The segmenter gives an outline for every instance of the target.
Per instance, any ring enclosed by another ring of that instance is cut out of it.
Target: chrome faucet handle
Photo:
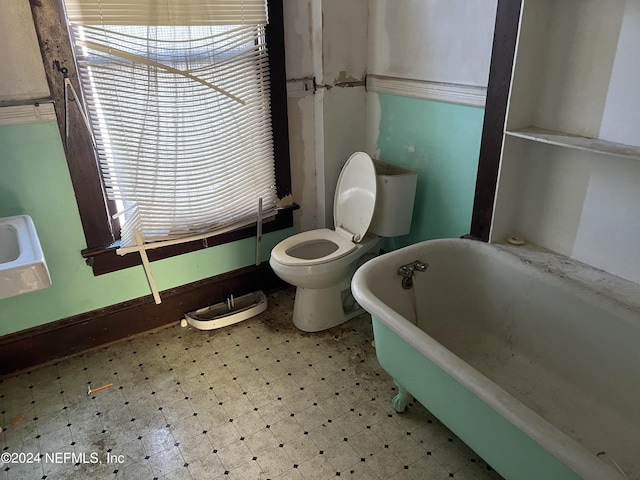
[[[405,277],[409,278],[413,276],[413,274],[414,270],[412,265],[410,264],[399,267],[397,273],[402,276]]]
[[[418,271],[422,272],[426,271],[429,266],[429,264],[424,262],[419,261],[415,261],[413,264],[413,268]]]

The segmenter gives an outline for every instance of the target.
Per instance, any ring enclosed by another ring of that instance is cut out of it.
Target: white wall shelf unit
[[[636,53],[640,40],[640,0],[523,0],[510,87],[490,235],[490,242],[500,243],[510,236],[518,236],[530,242],[640,284],[640,167],[640,56]]]

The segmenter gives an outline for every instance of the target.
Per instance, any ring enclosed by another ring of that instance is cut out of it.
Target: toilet
[[[325,228],[302,232],[285,239],[273,248],[270,259],[271,268],[283,280],[296,287],[293,317],[293,323],[299,329],[306,332],[315,332],[325,330],[341,324],[363,312],[351,294],[350,287],[351,280],[358,267],[377,255],[383,237],[399,236],[409,233],[418,173],[374,160],[367,153],[355,152],[346,162],[339,175],[334,200],[334,229]]]

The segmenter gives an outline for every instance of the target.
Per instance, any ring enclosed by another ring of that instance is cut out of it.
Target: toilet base
[[[299,329],[306,332],[317,332],[337,326],[365,312],[357,303],[351,294],[350,287],[350,282],[342,282],[342,284],[323,289],[314,289],[297,287],[293,315],[293,323]]]

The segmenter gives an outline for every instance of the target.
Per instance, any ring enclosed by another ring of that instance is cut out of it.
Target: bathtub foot
[[[398,389],[398,394],[394,397],[392,401],[392,405],[395,411],[399,413],[404,412],[411,398],[411,396],[407,390],[406,390],[394,380],[395,385]]]

